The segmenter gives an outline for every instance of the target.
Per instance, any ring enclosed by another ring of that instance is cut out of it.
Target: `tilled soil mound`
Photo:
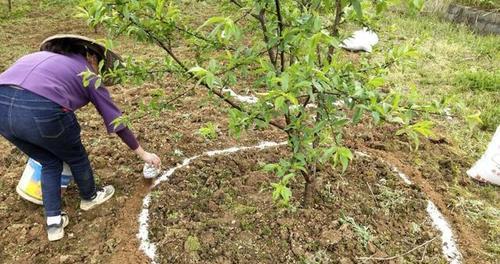
[[[261,170],[263,163],[278,161],[280,157],[287,154],[284,148],[257,152],[253,151],[216,157],[204,157],[196,160],[189,166],[174,173],[170,180],[158,186],[152,194],[151,208],[150,235],[158,250],[158,262],[163,263],[360,263],[378,258],[392,258],[389,263],[446,263],[441,252],[441,242],[438,232],[434,230],[425,211],[427,199],[417,187],[404,185],[401,180],[386,164],[368,157],[357,157],[344,175],[330,169],[325,170],[319,173],[318,193],[313,208],[303,209],[299,204],[303,186],[299,177],[293,184],[294,198],[291,208],[285,209],[273,203],[270,184],[277,179]]]

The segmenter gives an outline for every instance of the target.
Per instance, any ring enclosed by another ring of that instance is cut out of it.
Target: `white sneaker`
[[[48,240],[50,241],[54,241],[62,239],[64,236],[64,229],[69,223],[69,217],[65,214],[67,213],[62,212],[61,215],[61,223],[57,224],[48,225],[47,228]]]
[[[81,200],[80,205],[80,209],[87,211],[105,202],[110,199],[113,195],[115,191],[114,187],[110,185],[109,185],[102,188],[98,189],[95,197],[91,200]]]

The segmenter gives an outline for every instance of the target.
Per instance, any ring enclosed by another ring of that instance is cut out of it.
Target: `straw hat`
[[[106,71],[114,68],[114,64],[118,61],[122,65],[122,60],[120,56],[112,51],[108,49],[102,44],[93,39],[84,36],[71,34],[58,34],[49,37],[44,40],[40,45],[40,51],[45,51],[50,50],[50,46],[60,41],[64,40],[69,45],[79,45],[84,47],[92,51],[97,54],[100,58],[104,60],[104,65],[103,70]],[[111,85],[115,83],[110,80],[106,80],[105,83],[107,85]]]

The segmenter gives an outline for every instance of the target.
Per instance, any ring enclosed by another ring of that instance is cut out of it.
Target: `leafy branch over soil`
[[[304,206],[310,206],[314,201],[317,172],[328,166],[340,166],[344,172],[353,156],[343,142],[344,128],[360,122],[366,114],[377,124],[381,122],[397,123],[403,127],[400,133],[406,135],[418,145],[420,136],[427,136],[431,134],[432,123],[415,120],[420,111],[431,112],[435,107],[417,105],[398,90],[387,90],[384,77],[389,65],[397,65],[415,55],[413,49],[405,45],[388,50],[383,62],[362,61],[358,64],[343,60],[343,51],[339,49],[341,25],[350,23],[367,25],[375,23],[375,18],[388,8],[389,1],[364,2],[357,0],[342,1],[338,0],[298,2],[294,1],[245,1],[213,2],[218,9],[232,10],[231,15],[225,13],[209,18],[195,30],[191,30],[174,1],[155,0],[146,2],[101,0],[101,1],[81,1],[81,14],[88,19],[90,26],[105,25],[111,35],[127,34],[139,40],[154,43],[165,51],[169,58],[165,60],[165,67],[197,82],[231,106],[229,111],[231,131],[237,136],[244,130],[255,127],[263,128],[271,125],[284,131],[288,137],[288,145],[293,155],[277,163],[266,165],[264,169],[275,174],[281,179],[272,185],[274,189],[273,198],[287,206],[292,196],[289,184],[299,175],[305,179]],[[246,88],[259,96],[258,102],[252,105],[243,105],[236,102],[223,90],[228,87]],[[174,45],[185,45],[186,42],[195,54],[191,59],[182,58],[174,50]],[[126,79],[121,73],[125,70],[118,68],[103,77]],[[415,12],[422,7],[409,0],[410,6]],[[254,34],[256,30],[261,30],[262,37]],[[255,19],[243,19],[249,15]],[[307,107],[312,103],[317,107]]]

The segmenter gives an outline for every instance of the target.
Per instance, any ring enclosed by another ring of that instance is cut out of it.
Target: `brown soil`
[[[498,263],[498,257],[487,252],[487,244],[493,242],[498,244],[500,240],[498,231],[493,232],[484,219],[476,221],[467,217],[466,212],[457,208],[456,203],[458,198],[473,199],[482,199],[494,205],[500,204],[500,196],[498,192],[498,188],[493,185],[484,184],[473,180],[467,176],[466,171],[474,161],[467,157],[463,157],[463,152],[456,148],[449,139],[438,132],[436,137],[422,142],[418,151],[409,151],[409,146],[404,137],[394,137],[397,127],[385,126],[385,129],[368,131],[351,142],[351,147],[364,151],[374,156],[380,157],[401,169],[436,205],[448,220],[453,229],[466,263]],[[471,197],[462,196],[458,188],[465,190]]]
[[[277,180],[272,176],[261,171],[262,163],[278,161],[286,152],[286,148],[275,150],[243,153],[229,156],[199,159],[190,166],[175,173],[169,181],[161,185],[154,191],[151,209],[151,234],[158,247],[159,261],[163,263],[301,263],[355,263],[362,262],[356,257],[387,257],[406,252],[438,235],[431,225],[425,210],[427,200],[417,187],[404,185],[386,164],[367,158],[357,158],[348,171],[342,176],[337,171],[325,170],[319,174],[319,193],[313,208],[303,210],[296,202],[292,209],[277,208],[272,199],[269,183]],[[424,247],[394,260],[399,263],[445,263],[441,251],[440,240],[436,239]],[[302,187],[299,178],[292,186],[296,197],[302,197]],[[369,237],[364,240],[356,225],[368,228]],[[351,216],[354,222],[347,221]]]
[[[438,235],[431,227],[424,211],[426,199],[421,190],[433,200],[451,222],[467,263],[495,263],[495,259],[485,255],[483,247],[488,231],[484,226],[468,220],[460,210],[454,212],[449,189],[455,183],[479,193],[482,186],[469,180],[463,172],[472,162],[454,153],[448,145],[425,142],[418,153],[410,153],[404,139],[393,137],[394,128],[373,129],[366,124],[353,131],[349,144],[354,149],[360,149],[391,161],[411,177],[418,187],[407,187],[379,160],[357,159],[343,177],[330,170],[322,171],[316,208],[305,210],[296,205],[294,210],[277,209],[271,200],[269,183],[276,179],[259,171],[261,164],[277,160],[286,153],[285,149],[243,153],[224,157],[199,159],[189,168],[176,172],[171,181],[161,184],[154,192],[151,235],[159,245],[160,258],[165,262],[189,263],[198,260],[202,262],[297,262],[316,259],[318,263],[344,263],[361,262],[354,257],[373,256],[381,257],[398,255]],[[0,137],[0,263],[147,263],[148,259],[139,251],[136,236],[138,228],[137,217],[150,183],[141,177],[142,163],[115,136],[107,136],[100,117],[93,107],[89,106],[79,111],[78,116],[83,129],[82,136],[100,184],[114,184],[117,190],[114,199],[90,213],[78,210],[78,194],[74,185],[64,194],[64,209],[70,215],[70,224],[62,241],[50,243],[46,239],[42,208],[19,198],[14,189],[26,164],[26,157]],[[282,141],[283,135],[274,130],[252,131],[236,140],[228,135],[226,115],[220,102],[206,97],[205,91],[197,90],[175,104],[173,110],[166,110],[158,116],[150,115],[135,121],[133,127],[142,145],[161,156],[165,168],[172,167],[184,158],[209,150],[239,145],[251,145],[263,140]],[[72,18],[73,11],[52,12],[51,18],[35,8],[20,19],[0,23],[1,49],[16,47],[0,54],[0,71],[25,53],[36,50],[39,42],[49,35],[62,32],[83,34],[98,37],[81,22]],[[160,88],[171,94],[191,86],[168,78],[158,83],[129,87],[116,87],[112,89],[116,101],[128,113],[137,111],[141,102],[151,100],[151,90]],[[393,261],[415,263],[421,259],[425,263],[443,262],[440,250],[440,239],[435,239],[426,249],[422,248]],[[116,50],[147,57],[158,52],[156,48],[123,41]],[[352,225],[341,222],[342,215],[353,218],[356,223],[368,227],[373,239],[365,246]],[[195,132],[209,120],[219,125],[218,140],[206,141]],[[386,193],[396,193],[406,201],[402,204],[391,204]],[[302,186],[298,180],[294,185],[295,203],[301,196]],[[500,202],[497,189],[493,189],[490,200]],[[180,150],[184,155],[175,155],[173,150]]]

